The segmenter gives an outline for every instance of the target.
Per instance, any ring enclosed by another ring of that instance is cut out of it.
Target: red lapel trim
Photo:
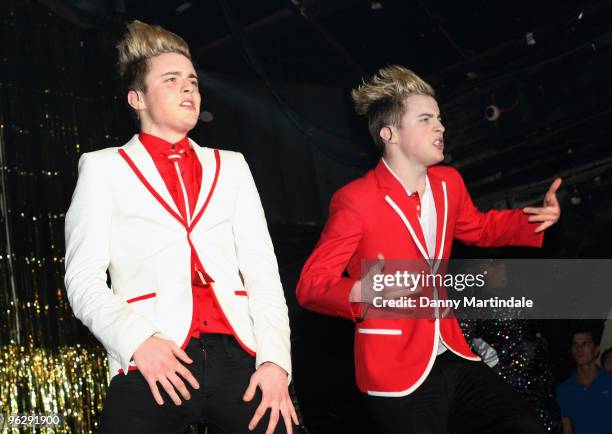
[[[183,218],[179,215],[170,207],[150,184],[143,175],[133,161],[127,154],[124,149],[119,149],[119,154],[121,155],[143,184],[161,205],[176,219],[184,226],[187,228],[186,223]]]
[[[220,154],[216,148],[214,151],[216,165],[214,178],[210,189],[207,197],[200,211],[197,215],[192,221],[191,225],[187,229],[189,233],[191,232],[203,214],[207,207],[214,191],[217,183],[221,165]]]
[[[128,164],[133,171],[147,189],[164,208],[187,229],[188,233],[190,233],[201,218],[209,203],[216,187],[220,171],[221,160],[219,151],[216,148],[214,151],[216,166],[212,185],[209,191],[208,195],[202,208],[189,227],[188,228],[183,218],[179,215],[170,207],[150,184],[132,160],[123,149],[119,149],[120,154]]]
[[[245,344],[239,337],[218,300],[217,296],[214,290],[214,286],[211,284],[211,293],[215,302],[220,309],[219,310],[222,316],[225,321],[229,326],[232,331],[234,337],[242,348],[249,354],[254,357],[257,354]],[[188,237],[188,241],[196,264],[201,266],[207,279],[210,278],[209,283],[215,283],[205,271],[203,266],[192,242],[191,241],[190,237]],[[190,339],[189,333],[185,339],[180,348],[185,349]],[[195,308],[195,304],[194,302],[193,308]]]

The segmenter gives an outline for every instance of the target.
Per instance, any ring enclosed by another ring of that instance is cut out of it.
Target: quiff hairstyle
[[[435,92],[432,87],[411,70],[397,65],[391,65],[380,69],[372,76],[368,80],[364,80],[358,87],[352,90],[351,95],[355,105],[355,110],[358,115],[366,117],[370,134],[380,152],[384,153],[385,145],[384,141],[380,136],[381,129],[387,126],[401,127],[401,119],[406,111],[404,102],[407,97],[415,95],[424,95],[435,97]]]
[[[118,51],[118,61],[117,65],[120,78],[126,91],[135,90],[146,92],[145,78],[149,67],[149,59],[155,56],[166,53],[176,53],[181,54],[191,60],[189,48],[184,39],[160,26],[148,24],[135,20],[127,24],[127,31],[116,47]]]

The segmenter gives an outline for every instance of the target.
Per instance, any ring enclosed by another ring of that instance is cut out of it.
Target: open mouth
[[[182,102],[181,102],[180,106],[191,110],[195,110],[195,106],[192,100],[186,100]]]
[[[444,148],[444,142],[442,139],[438,139],[433,142],[434,147],[442,151]]]

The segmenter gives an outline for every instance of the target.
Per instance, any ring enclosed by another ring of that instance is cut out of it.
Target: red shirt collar
[[[139,134],[139,139],[141,142],[152,156],[156,156],[167,155],[174,152],[180,152],[188,157],[190,148],[190,144],[187,136],[184,137],[179,141],[173,144],[163,139],[153,135],[141,132]]]

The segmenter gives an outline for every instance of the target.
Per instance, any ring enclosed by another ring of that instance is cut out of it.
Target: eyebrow
[[[435,115],[431,113],[422,113],[416,116],[419,117],[430,117],[428,118],[436,117],[436,115]],[[437,118],[438,117],[442,116],[441,115],[437,115]]]
[[[180,76],[181,74],[181,72],[177,71],[170,71],[160,75],[160,77],[168,76],[169,75]],[[193,78],[198,79],[197,75],[193,74],[195,73],[190,73],[188,77],[189,78]]]

